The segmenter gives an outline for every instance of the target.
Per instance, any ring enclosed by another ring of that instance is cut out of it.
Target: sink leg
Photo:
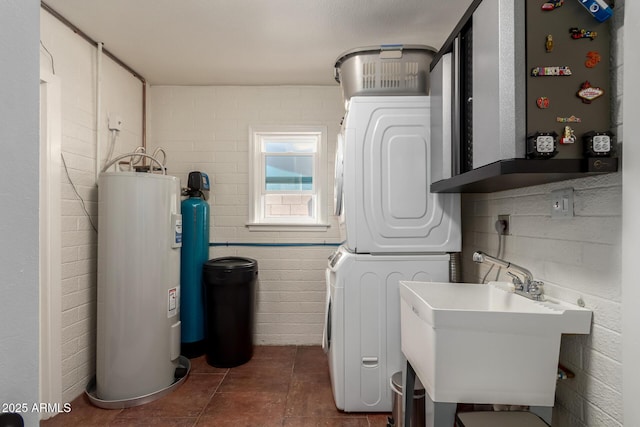
[[[544,420],[547,424],[551,425],[552,423],[552,415],[553,407],[535,406],[531,406],[529,410],[533,413],[537,415]]]
[[[415,382],[416,374],[408,360],[406,366],[406,375],[405,380],[403,386],[403,391],[404,421],[403,426],[411,426],[411,420],[413,411],[414,391]]]
[[[455,416],[457,407],[457,403],[439,402],[433,402],[428,393],[425,393],[425,423],[426,427],[453,427],[455,422]]]
[[[433,402],[428,393],[425,393],[425,408],[423,408],[425,412],[425,427],[450,427],[454,426],[457,403],[439,402]],[[414,394],[414,390],[416,374],[410,363],[407,360],[406,371],[406,376],[403,386],[404,426],[413,427],[424,427],[422,426],[412,426],[411,421],[413,412]]]

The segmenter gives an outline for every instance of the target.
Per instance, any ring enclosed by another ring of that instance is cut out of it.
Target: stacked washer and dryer
[[[405,363],[401,350],[399,280],[450,281],[450,254],[461,251],[460,214],[460,199],[458,194],[430,193],[430,166],[433,161],[451,161],[444,159],[432,159],[432,146],[430,136],[430,96],[383,89],[370,96],[366,90],[361,91],[362,95],[348,96],[342,81],[347,111],[338,137],[334,202],[345,241],[329,258],[326,274],[327,296],[323,347],[328,355],[333,394],[337,408],[349,412],[390,412],[392,408],[391,376],[402,369]],[[368,60],[344,54],[335,66],[345,66],[345,56],[363,62]],[[427,52],[431,58],[433,51],[426,47],[413,47],[417,54]],[[417,92],[428,93],[428,78],[425,84]],[[351,52],[370,52],[369,47]],[[384,62],[379,56],[375,61]]]

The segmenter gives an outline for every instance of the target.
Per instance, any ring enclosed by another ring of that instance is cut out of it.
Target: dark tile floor
[[[192,368],[188,378],[180,387],[167,396],[142,406],[119,410],[107,410],[94,407],[83,394],[73,401],[71,412],[58,415],[41,423],[41,427],[74,426],[177,426],[290,427],[386,427],[388,414],[344,413],[336,409],[331,390],[327,359],[321,348],[316,346],[256,346],[252,360],[245,364],[231,369],[220,369],[208,365],[204,356],[191,360]]]

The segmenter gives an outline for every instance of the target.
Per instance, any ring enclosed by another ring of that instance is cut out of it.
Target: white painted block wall
[[[563,336],[559,361],[576,374],[575,378],[558,382],[553,425],[567,427],[623,426],[622,369],[622,269],[621,265],[622,205],[622,184],[621,173],[488,194],[468,194],[463,196],[463,280],[469,282],[481,280],[487,270],[486,266],[479,266],[471,261],[472,253],[478,249],[495,256],[498,248],[498,239],[494,226],[498,214],[510,214],[510,235],[506,237],[503,258],[530,269],[536,279],[544,281],[546,293],[572,303],[581,297],[589,309],[593,310],[593,327],[590,335]],[[612,70],[614,78],[613,93],[613,129],[622,143],[622,33],[624,10],[624,2],[616,2],[615,15],[613,22],[613,55],[615,59]],[[550,191],[564,188],[574,188],[575,217],[568,219],[551,219]],[[495,268],[487,280],[495,280]],[[500,280],[510,281],[509,277],[502,273]]]
[[[152,86],[149,92],[149,145],[151,149],[162,147],[167,153],[168,172],[179,177],[184,187],[189,171],[198,170],[208,173],[211,184],[211,218],[210,241],[218,243],[230,242],[253,243],[336,243],[340,241],[336,217],[330,216],[331,227],[326,231],[295,232],[249,231],[245,225],[248,220],[249,127],[263,124],[300,125],[325,125],[328,130],[328,176],[327,181],[329,212],[333,211],[333,184],[335,143],[344,109],[338,85],[323,87],[288,86],[272,87],[198,87]],[[211,247],[210,258],[231,255],[255,258],[259,265],[259,281],[257,299],[256,327],[254,339],[255,344],[321,344],[325,305],[325,270],[328,257],[336,247]]]
[[[502,258],[529,269],[537,280],[545,281],[545,293],[575,304],[581,297],[588,308],[594,311],[591,335],[563,335],[560,361],[576,374],[576,378],[558,382],[555,416],[561,426],[615,426],[622,421],[621,370],[621,253],[620,249],[621,229],[621,184],[620,173],[595,178],[583,179],[496,193],[463,196],[463,279],[467,282],[479,282],[489,268],[485,265],[480,266],[470,261],[473,251],[481,250],[491,255],[497,255],[498,239],[494,226],[498,215],[510,214],[510,235],[505,237]],[[574,188],[575,217],[571,219],[551,219],[550,191],[561,188]],[[496,268],[486,280],[496,280]],[[510,281],[509,277],[502,273],[498,280]]]
[[[624,10],[625,19],[624,30],[624,64],[625,74],[632,77],[624,79],[622,86],[624,90],[623,109],[625,139],[631,143],[626,144],[623,160],[623,235],[622,239],[623,267],[622,285],[623,303],[622,309],[623,315],[622,325],[623,331],[623,387],[624,409],[624,425],[629,426],[640,425],[640,406],[637,401],[640,397],[640,370],[637,365],[640,358],[640,311],[637,306],[640,299],[640,287],[638,287],[638,261],[640,233],[640,223],[638,219],[640,212],[640,195],[637,184],[640,180],[640,145],[632,143],[640,138],[640,106],[637,101],[640,97],[640,88],[633,77],[640,66],[640,51],[637,46],[640,39],[640,2],[630,2],[625,3]]]
[[[62,275],[62,392],[63,402],[69,402],[82,393],[95,371],[96,283],[97,261],[97,238],[63,169],[61,173]],[[96,133],[96,47],[90,44],[58,21],[42,8],[40,14],[41,41],[53,57],[53,66],[50,56],[42,48],[40,54],[41,67],[59,77],[62,89],[62,153],[69,169],[69,174],[97,227],[97,187],[95,181]],[[124,118],[124,127],[117,140],[115,154],[131,151],[142,142],[142,85],[140,81],[109,59],[103,56],[102,87],[102,157],[106,156],[110,134],[107,128],[107,113],[118,113]]]

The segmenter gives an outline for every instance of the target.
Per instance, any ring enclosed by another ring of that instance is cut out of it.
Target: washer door
[[[331,308],[331,293],[330,274],[330,270],[328,267],[325,272],[326,286],[325,316],[325,320],[323,332],[322,348],[325,353],[328,353],[331,345],[331,315],[332,317]]]
[[[337,139],[337,143],[335,161],[334,197],[334,212],[336,216],[341,216],[343,205],[343,185],[344,163],[343,161],[344,157],[344,139],[342,133],[339,133]]]

